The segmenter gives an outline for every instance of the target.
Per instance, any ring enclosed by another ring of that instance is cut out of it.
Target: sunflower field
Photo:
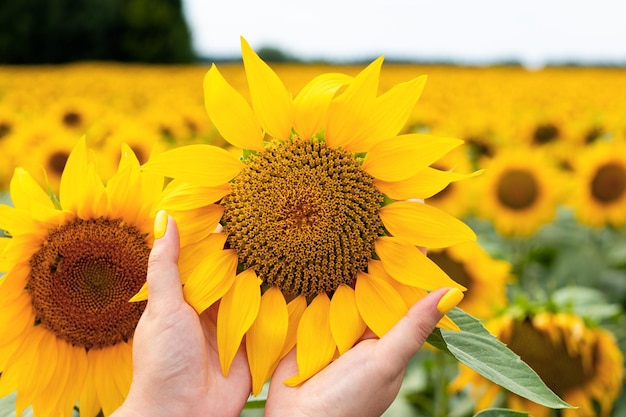
[[[402,133],[425,134],[464,141],[435,162],[425,175],[423,188],[445,181],[445,185],[433,190],[423,202],[463,221],[476,233],[477,240],[428,250],[427,257],[467,291],[459,307],[474,317],[525,361],[559,397],[578,409],[550,410],[500,387],[441,352],[426,346],[411,361],[400,394],[384,416],[470,417],[484,410],[511,409],[537,417],[626,417],[625,367],[626,339],[626,93],[626,69],[605,67],[548,67],[532,71],[518,66],[474,67],[385,63],[380,74],[380,92],[424,74],[428,82]],[[222,137],[208,116],[203,85],[209,66],[197,65],[168,66],[87,62],[52,66],[0,66],[0,204],[12,205],[12,191],[23,183],[22,168],[49,194],[58,194],[69,155],[81,139],[97,157],[97,176],[119,180],[119,162],[126,145],[142,165],[152,157],[185,145],[212,144],[238,156],[233,146]],[[294,97],[313,77],[330,72],[356,76],[364,65],[284,63],[270,65]],[[250,99],[246,74],[242,63],[221,63],[219,72],[245,99]],[[0,375],[0,416],[15,416],[15,397],[2,382]],[[263,378],[243,416],[262,415]],[[385,194],[403,200],[403,187],[389,187]],[[0,329],[15,317],[0,310]],[[9,253],[0,259],[1,271],[7,271]],[[7,241],[12,234],[0,228],[0,241]],[[12,358],[0,357],[0,370]],[[0,280],[0,298],[7,294]],[[0,253],[9,245],[0,244]]]

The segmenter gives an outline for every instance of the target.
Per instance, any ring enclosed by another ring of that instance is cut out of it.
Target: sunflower
[[[619,395],[622,386],[624,374],[623,356],[612,334],[603,329],[587,325],[580,316],[569,313],[540,312],[519,317],[507,314],[487,322],[486,327],[537,372],[547,386],[566,402],[578,408],[561,410],[564,417],[586,417],[609,416],[614,402]],[[472,394],[477,397],[476,410],[488,408],[503,391],[500,387],[490,382],[469,368],[461,365],[461,371],[451,385],[451,390],[459,390],[470,385]],[[552,410],[511,393],[505,393],[506,406],[518,410],[526,411],[535,417],[548,417]]]
[[[502,234],[508,236],[530,236],[543,225],[553,220],[556,214],[556,208],[561,201],[566,191],[566,183],[560,171],[552,164],[552,160],[545,154],[539,150],[523,147],[512,147],[501,150],[490,160],[482,165],[486,172],[477,179],[476,187],[482,198],[476,205],[476,214],[492,221],[496,229]]]
[[[218,235],[223,247],[207,256],[185,280],[184,295],[199,313],[219,300],[217,330],[221,367],[225,375],[244,336],[253,382],[253,393],[257,395],[279,361],[295,345],[299,373],[284,382],[294,386],[306,380],[352,346],[368,327],[379,336],[385,334],[407,311],[410,305],[433,289],[445,286],[462,288],[423,254],[418,247],[443,247],[476,238],[471,229],[457,219],[437,209],[406,198],[422,198],[432,187],[413,178],[444,154],[461,144],[460,140],[417,134],[398,135],[424,87],[424,76],[399,84],[377,97],[382,58],[377,59],[355,77],[328,72],[313,79],[293,99],[276,73],[242,40],[242,52],[252,106],[222,76],[215,65],[205,75],[205,106],[213,123],[227,142],[243,150],[242,160],[223,149],[208,145],[187,145],[158,155],[143,167],[191,185],[171,188],[171,198],[190,202],[190,214],[178,213],[178,223],[197,224],[204,193],[205,205],[221,207],[223,231]],[[441,189],[458,174],[441,172]],[[447,318],[440,325],[450,328],[457,327]],[[224,199],[216,199],[225,190]],[[404,200],[393,202],[389,197]]]
[[[467,288],[466,295],[458,307],[479,318],[489,318],[507,305],[507,297],[506,292],[507,284],[510,280],[512,266],[508,261],[492,258],[477,242],[469,241],[445,248],[429,250],[427,256],[432,260],[455,281]]]
[[[626,225],[626,145],[622,142],[598,142],[586,148],[579,154],[575,164],[573,176],[574,188],[570,201],[576,212],[577,219],[582,223],[597,227],[608,225],[619,227]]]
[[[20,415],[31,404],[35,416],[70,416],[78,400],[81,416],[95,416],[101,409],[106,416],[122,404],[131,382],[131,339],[145,304],[127,302],[144,285],[149,253],[153,242],[151,231],[153,213],[163,185],[163,177],[141,173],[139,163],[129,147],[124,147],[118,171],[104,186],[97,174],[94,161],[82,138],[70,154],[61,177],[59,199],[46,193],[23,167],[16,169],[10,185],[13,206],[0,205],[0,228],[8,231],[10,238],[0,238],[0,271],[6,272],[0,279],[0,335],[0,396],[17,391],[16,414]]]

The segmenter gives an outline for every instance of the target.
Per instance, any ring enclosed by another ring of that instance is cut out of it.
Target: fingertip
[[[182,290],[177,262],[179,253],[179,235],[175,219],[162,209],[155,215],[154,228],[154,234],[155,240],[149,256],[147,273],[148,301],[165,297],[169,294],[176,294],[180,292],[182,298]]]

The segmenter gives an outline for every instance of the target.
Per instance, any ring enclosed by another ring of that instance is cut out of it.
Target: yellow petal
[[[257,317],[261,300],[260,287],[261,281],[252,269],[248,269],[237,276],[233,285],[226,294],[222,297],[219,308],[217,320],[217,342],[221,368],[224,376],[228,376],[230,366],[241,344],[243,337]]]
[[[415,175],[409,178],[399,181],[393,182],[389,182],[378,179],[374,179],[374,184],[382,193],[395,200],[422,199],[426,199],[441,191],[451,183],[457,181],[476,176],[482,173],[482,170],[467,174],[458,173],[450,171],[442,171],[429,167],[420,171]]]
[[[457,331],[461,331],[461,330],[457,324],[453,321],[446,315],[442,317],[442,318],[436,325],[437,328],[441,328],[443,329]]]
[[[293,124],[292,97],[278,76],[252,49],[245,39],[241,38],[242,56],[249,87],[252,106],[261,125],[268,134],[275,138],[285,140],[290,137]]]
[[[301,138],[307,139],[311,137],[324,127],[324,123],[326,119],[330,102],[338,90],[350,82],[353,78],[346,75],[337,73],[325,73],[311,80],[298,94],[294,100],[294,128]]]
[[[300,321],[297,332],[297,337],[296,358],[298,366],[298,375],[292,376],[283,382],[289,386],[294,386],[298,385],[317,373],[332,361],[336,351],[336,345],[331,333],[329,319],[330,301],[328,297],[325,293],[320,293],[313,300],[304,313]]]
[[[376,253],[380,258],[385,271],[397,281],[406,285],[422,288],[430,291],[442,287],[456,287],[465,291],[465,288],[453,280],[435,263],[413,244],[399,238],[391,237],[379,237],[375,242],[375,249]]]
[[[405,240],[414,245],[435,248],[446,247],[466,241],[476,239],[475,233],[464,223],[440,209],[417,202],[407,201],[400,201],[382,207],[379,211],[380,217],[386,229],[394,236]]]
[[[27,171],[22,168],[16,168],[10,183],[10,190],[11,200],[14,207],[26,210],[33,214],[43,211],[55,210],[54,204],[47,193],[41,188]]]
[[[183,290],[185,300],[199,313],[201,313],[222,297],[232,286],[235,279],[238,260],[235,250],[226,250],[217,252],[202,260],[186,280]]]
[[[28,211],[19,209],[2,204],[0,204],[0,229],[8,231],[14,236],[39,232],[40,227],[37,223],[33,221]]]
[[[177,221],[180,237],[180,243],[181,247],[185,247],[190,244],[198,242],[206,238],[215,231],[225,210],[224,206],[217,204],[211,204],[207,206],[189,210],[178,211],[170,210],[169,212]]]
[[[159,209],[170,211],[195,209],[201,207],[217,202],[230,192],[230,188],[229,184],[224,184],[214,187],[199,186],[177,180],[172,180],[163,191],[162,197],[158,204]]]
[[[215,65],[212,65],[204,79],[204,93],[206,110],[212,122],[225,140],[234,146],[241,148],[259,151],[263,150],[263,134],[262,129],[253,111],[247,101],[241,96],[239,92],[229,85],[220,73]]]
[[[81,196],[77,195],[77,190],[81,190],[81,181],[84,181],[86,175],[87,155],[86,141],[84,137],[81,137],[71,152],[67,160],[60,180],[59,197],[63,208],[71,211],[76,212],[80,204]]]
[[[141,212],[142,205],[146,203],[137,193],[141,186],[141,173],[138,161],[131,149],[123,146],[120,165],[117,171],[108,181],[106,185],[106,191],[108,198],[108,212],[114,218],[124,217],[130,224],[135,224],[136,215]],[[161,184],[163,183],[163,179],[161,179]]]
[[[121,392],[115,383],[111,370],[111,349],[92,349],[88,351],[88,360],[94,364],[93,373],[94,383],[98,400],[101,406],[104,415],[109,415],[118,408],[123,403],[126,393]]]
[[[408,309],[402,297],[387,283],[381,280],[377,279],[366,273],[358,272],[355,292],[355,299],[360,313],[368,327],[380,338],[385,334],[407,313]]]
[[[329,107],[327,124],[325,130],[325,137],[328,144],[331,148],[343,148],[350,151],[366,151],[369,149],[364,144],[369,138],[371,131],[371,125],[367,119],[372,116],[372,110],[377,92],[381,66],[383,61],[383,57],[379,57],[357,75],[344,92],[332,101]]]
[[[276,287],[271,287],[262,296],[257,317],[246,334],[246,346],[249,365],[252,378],[252,394],[256,396],[260,393],[264,384],[270,377],[275,364],[279,359],[286,337],[289,319],[286,301],[280,290]]]
[[[104,185],[99,177],[93,160],[93,156],[88,153],[85,142],[85,138],[82,137],[70,154],[61,177],[59,196],[61,206],[65,209],[74,212],[82,219],[87,219],[101,216],[106,211],[107,203],[106,193]]]
[[[340,354],[344,353],[352,347],[363,334],[366,328],[366,324],[361,317],[356,304],[354,289],[342,283],[335,291],[331,299],[329,316],[331,332],[336,343]]]
[[[207,258],[212,253],[223,250],[228,234],[224,232],[225,233],[212,233],[210,234],[200,242],[199,242],[185,246],[180,252],[178,263],[181,279],[184,285],[188,277],[200,262],[198,261]]]
[[[462,144],[462,140],[450,138],[441,138],[419,134],[407,134],[380,141],[373,146],[367,154],[363,162],[362,168],[375,178],[387,181],[399,181],[412,177],[456,147]]]
[[[411,308],[415,303],[425,297],[429,293],[425,289],[413,286],[403,284],[395,279],[385,270],[381,261],[370,259],[368,262],[368,274],[377,279],[383,280],[393,287],[404,300],[407,308]]]
[[[96,417],[100,410],[100,405],[97,394],[94,372],[95,364],[90,359],[88,354],[87,367],[87,374],[79,398],[79,408],[81,417]]]
[[[297,336],[297,329],[302,316],[307,307],[306,296],[300,295],[289,302],[287,306],[289,318],[288,330],[283,348],[279,359],[281,359],[291,351],[296,344]]]
[[[426,83],[427,77],[425,74],[412,80],[395,85],[389,90],[376,99],[373,109],[371,122],[373,131],[370,136],[371,139],[377,139],[391,137],[397,135],[407,122],[415,106],[421,95]]]
[[[150,172],[155,172],[166,177],[175,178],[201,186],[212,187],[222,186],[236,176],[244,166],[234,155],[224,149],[211,145],[195,144],[183,146],[166,151],[155,156],[143,165],[143,169]]]

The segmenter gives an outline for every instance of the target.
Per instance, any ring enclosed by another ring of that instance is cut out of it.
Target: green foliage
[[[103,60],[172,63],[191,62],[194,58],[189,30],[183,15],[181,0],[45,0],[22,0],[0,2],[0,64],[26,64],[59,63],[84,60]]]
[[[547,387],[536,373],[516,354],[499,341],[485,329],[479,321],[455,307],[448,315],[461,328],[461,332],[445,330],[437,330],[429,336],[428,342],[443,351],[452,355],[459,361],[495,383],[518,395],[545,406],[557,409],[570,407]]]

